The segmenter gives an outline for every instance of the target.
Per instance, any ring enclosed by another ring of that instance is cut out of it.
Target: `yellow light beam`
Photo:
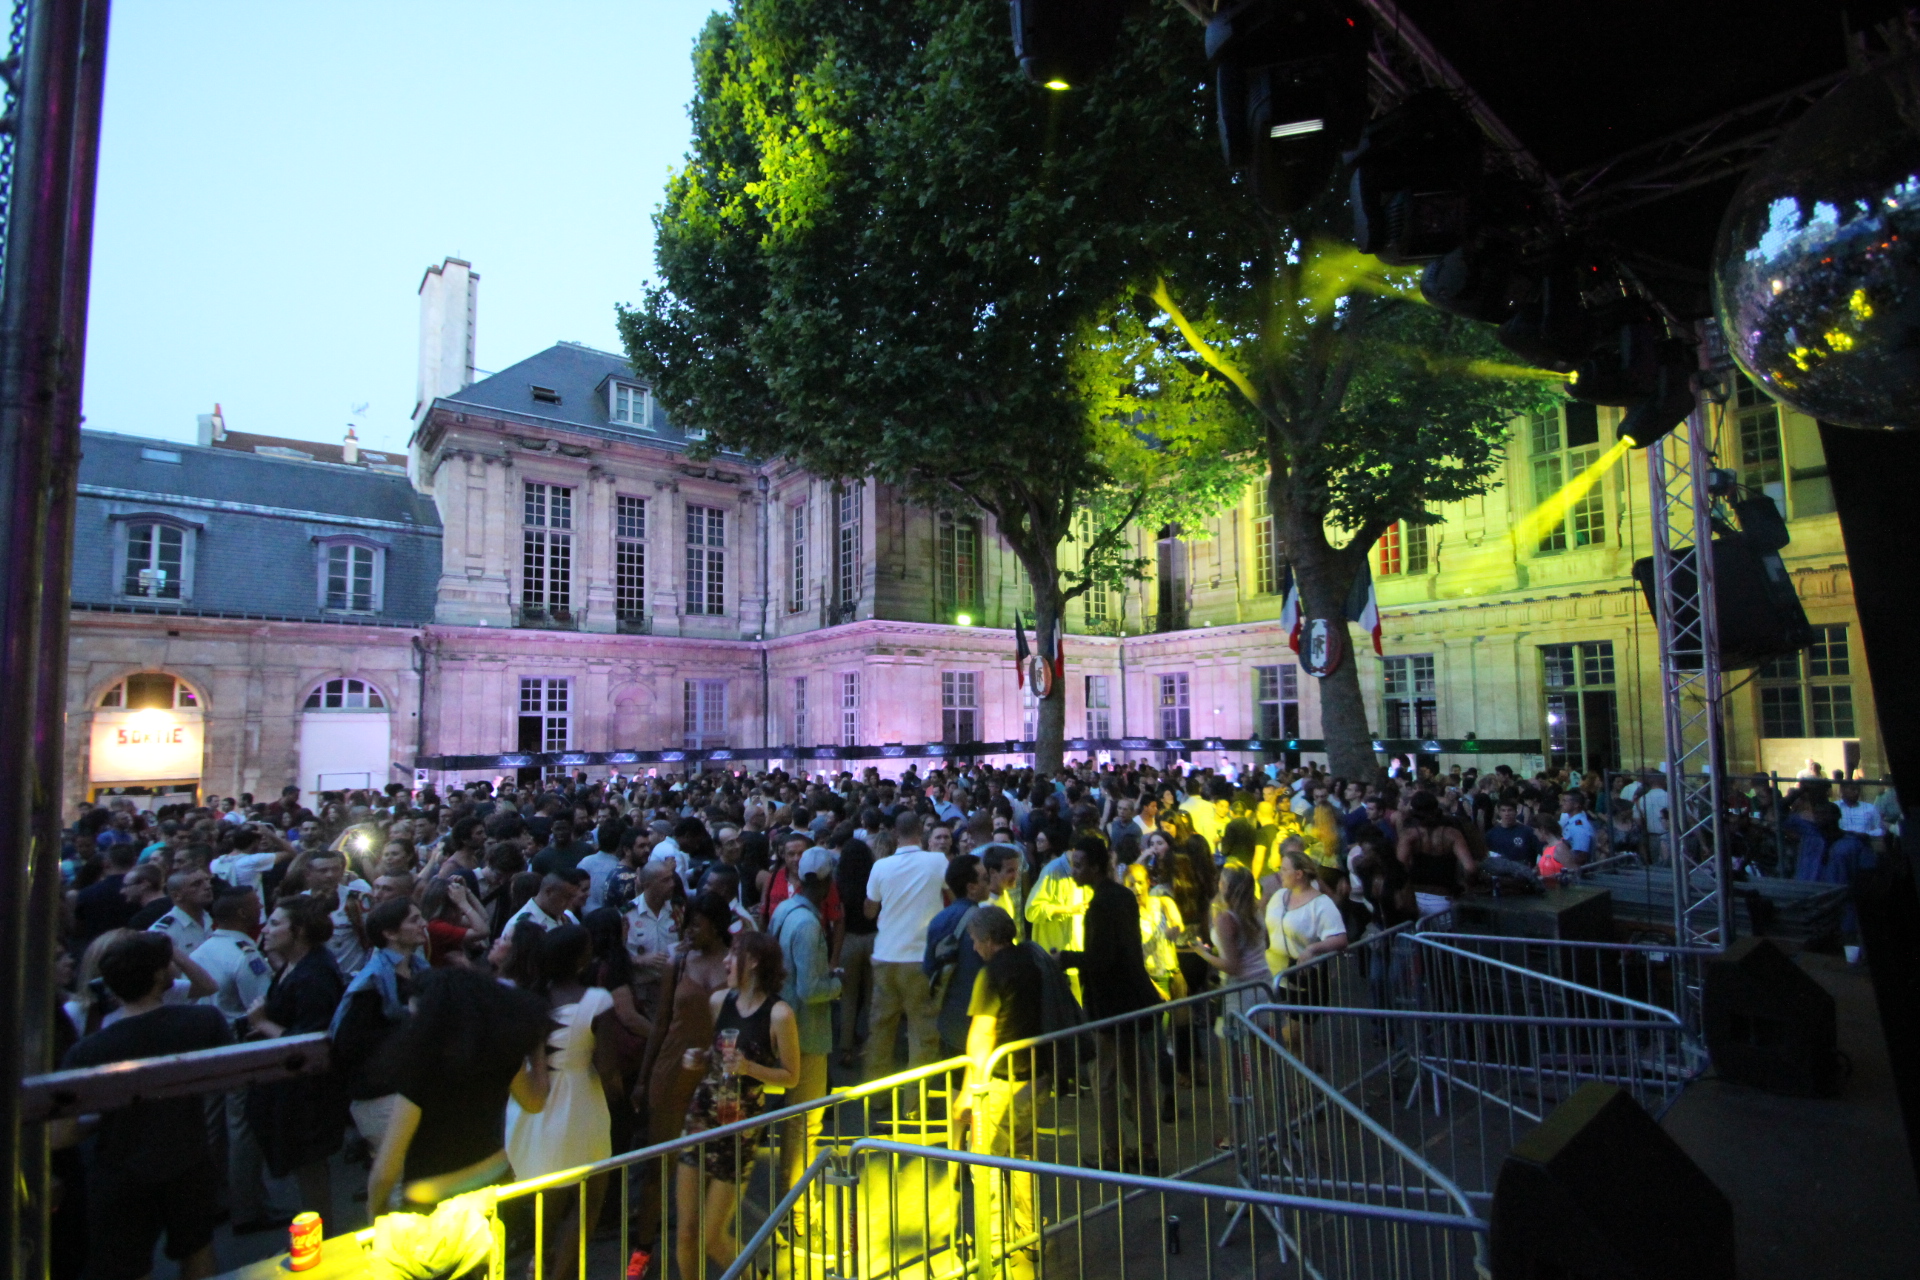
[[[1168,314],[1195,352],[1213,368],[1232,383],[1251,404],[1258,408],[1261,402],[1251,382],[1200,336],[1171,297],[1164,278],[1159,278],[1150,297]]]
[[[1525,551],[1535,546],[1564,519],[1570,508],[1584,497],[1602,477],[1607,469],[1616,463],[1631,448],[1631,442],[1623,438],[1617,441],[1591,465],[1568,481],[1555,493],[1522,518],[1516,526],[1517,549]]]
[[[1325,242],[1317,242],[1309,248],[1303,274],[1304,293],[1315,317],[1327,315],[1339,298],[1359,290],[1392,296],[1427,305],[1418,287],[1418,272],[1389,266],[1372,255],[1364,254],[1353,247]]]

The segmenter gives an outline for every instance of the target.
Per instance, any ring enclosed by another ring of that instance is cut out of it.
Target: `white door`
[[[308,711],[301,716],[299,785],[307,798],[323,790],[341,790],[385,786],[391,772],[391,734],[390,713],[384,711]]]

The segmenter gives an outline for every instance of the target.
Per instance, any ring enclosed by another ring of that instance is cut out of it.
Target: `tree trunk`
[[[1048,652],[1048,640],[1064,612],[1059,583],[1058,540],[1037,538],[1038,546],[1016,550],[1033,586],[1035,637],[1034,650],[1043,656]],[[1058,674],[1048,695],[1037,703],[1035,722],[1034,767],[1038,773],[1051,775],[1063,764],[1066,712],[1066,681],[1063,674]]]
[[[1321,517],[1283,499],[1284,486],[1277,484],[1272,489],[1273,506],[1286,533],[1285,553],[1294,571],[1300,595],[1303,641],[1314,619],[1328,619],[1347,648],[1334,672],[1318,680],[1322,727],[1330,770],[1335,776],[1370,782],[1380,773],[1380,763],[1373,750],[1359,676],[1362,646],[1371,643],[1347,625],[1345,610],[1356,572],[1348,557],[1328,544]]]

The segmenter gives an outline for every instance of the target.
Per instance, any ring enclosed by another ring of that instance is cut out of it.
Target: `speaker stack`
[[[1720,1078],[1780,1094],[1807,1097],[1831,1097],[1838,1091],[1840,1062],[1835,999],[1776,945],[1763,937],[1740,939],[1707,966],[1702,1000],[1705,1036],[1712,1065]]]

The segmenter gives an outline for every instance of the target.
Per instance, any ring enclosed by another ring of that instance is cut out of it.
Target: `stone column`
[[[681,635],[680,584],[684,569],[684,516],[678,496],[678,483],[670,480],[656,480],[654,497],[650,503],[647,544],[652,633],[662,635]]]
[[[581,630],[610,633],[617,630],[612,551],[614,536],[615,487],[613,477],[602,467],[596,464],[589,467],[582,493],[584,500],[576,534],[576,564],[578,576],[573,593],[574,605],[583,611]]]

